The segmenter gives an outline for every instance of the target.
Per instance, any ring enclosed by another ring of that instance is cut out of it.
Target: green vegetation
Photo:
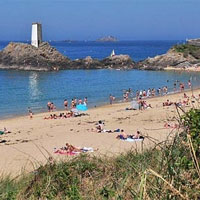
[[[200,59],[200,47],[195,46],[187,44],[182,44],[180,45],[175,45],[173,48],[174,50],[180,53],[183,53],[185,58],[186,57],[189,55],[192,55],[194,58],[199,59]]]
[[[67,162],[55,163],[49,163],[41,167],[36,171],[30,175],[17,180],[12,180],[8,178],[0,181],[0,200],[21,199],[71,199],[75,200],[82,199],[156,199],[199,199],[200,195],[200,170],[199,166],[200,158],[200,141],[199,137],[200,129],[200,109],[192,109],[180,118],[180,125],[184,126],[184,130],[179,134],[177,133],[173,140],[169,140],[157,145],[153,148],[141,153],[135,151],[131,151],[113,158],[109,158],[91,157],[87,155],[82,155]]]

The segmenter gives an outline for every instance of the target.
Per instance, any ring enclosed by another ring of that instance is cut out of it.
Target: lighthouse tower
[[[37,49],[42,41],[42,25],[39,23],[32,23],[32,32],[31,41],[31,45],[37,47]]]

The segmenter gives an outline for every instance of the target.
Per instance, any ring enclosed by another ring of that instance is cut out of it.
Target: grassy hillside
[[[188,55],[192,55],[194,58],[199,59],[200,59],[200,47],[195,46],[187,44],[183,44],[179,45],[175,45],[173,48],[176,52],[183,53],[186,58]]]
[[[173,140],[167,141],[161,144],[157,144],[154,148],[142,153],[135,151],[131,151],[113,158],[103,158],[91,157],[87,155],[82,155],[67,162],[56,163],[52,162],[40,167],[37,171],[25,177],[15,180],[7,178],[2,178],[0,182],[0,200],[25,199],[71,199],[75,200],[82,199],[168,199],[199,199],[200,195],[200,170],[199,166],[200,160],[200,140],[199,136],[200,130],[200,110],[196,109],[192,109],[180,119],[180,125],[184,126],[184,130],[181,134],[177,134]]]

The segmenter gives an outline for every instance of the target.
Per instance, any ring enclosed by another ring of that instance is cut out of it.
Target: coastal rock
[[[153,57],[155,58],[148,58],[145,60],[137,63],[137,68],[145,70],[162,70],[168,67],[179,68],[183,68],[183,69],[192,67],[192,66],[196,65],[200,65],[200,47],[195,47],[188,45],[177,45],[173,47],[167,52],[168,53],[158,56]]]
[[[121,69],[126,69],[124,70],[131,69],[135,68],[135,64],[133,60],[129,57],[131,56],[125,55],[113,55],[115,56],[110,56],[102,60],[101,61],[101,62],[105,69],[106,68]]]
[[[89,56],[85,57],[87,58],[81,59],[77,59],[73,61],[71,61],[70,65],[71,69],[99,69],[103,68],[103,66],[99,60],[97,59],[93,59]]]
[[[70,60],[66,57],[60,53],[53,47],[50,46],[48,42],[44,42],[37,48],[29,44],[21,43],[9,43],[7,47],[0,51],[0,69],[10,69],[23,70],[46,71],[56,70],[75,69],[98,69],[111,68],[118,69],[116,68],[123,69],[131,69],[134,67],[134,63],[128,55],[114,55],[116,56],[106,58],[102,60],[94,59],[89,56],[83,59]]]
[[[16,43],[10,42],[7,47],[0,51],[0,68],[3,69],[10,69],[25,70],[46,71],[63,69],[68,67],[70,62],[71,61],[56,50],[56,49],[52,47],[46,42],[41,43],[39,47],[37,48],[29,44],[21,43]]]

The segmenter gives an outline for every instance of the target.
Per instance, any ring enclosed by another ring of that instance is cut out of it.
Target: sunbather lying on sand
[[[60,118],[64,119],[62,118],[68,118],[73,116],[73,112],[71,111],[65,114],[63,113],[61,113],[58,115],[54,114],[50,114],[50,116],[48,117],[44,117],[44,119],[62,119]]]
[[[169,106],[173,105],[173,102],[171,102],[168,100],[162,104],[164,105],[162,106]]]
[[[132,139],[144,139],[143,135],[142,137],[140,131],[137,131],[135,135],[128,135],[123,131],[125,130],[121,130],[121,134],[116,137],[118,139],[120,139],[125,140],[129,138]]]
[[[174,124],[176,123],[172,124],[166,122],[164,125],[165,128],[170,128],[175,129],[180,127],[179,124]]]
[[[89,147],[85,147],[81,148],[76,147],[68,143],[65,144],[67,145],[55,151],[54,153],[65,154],[74,154],[84,152],[89,152],[87,151],[92,152],[94,151],[93,148]],[[97,148],[96,150],[98,150]]]
[[[4,126],[4,130],[2,132],[0,129],[0,135],[7,134],[7,133],[11,133],[11,131],[8,131]]]

